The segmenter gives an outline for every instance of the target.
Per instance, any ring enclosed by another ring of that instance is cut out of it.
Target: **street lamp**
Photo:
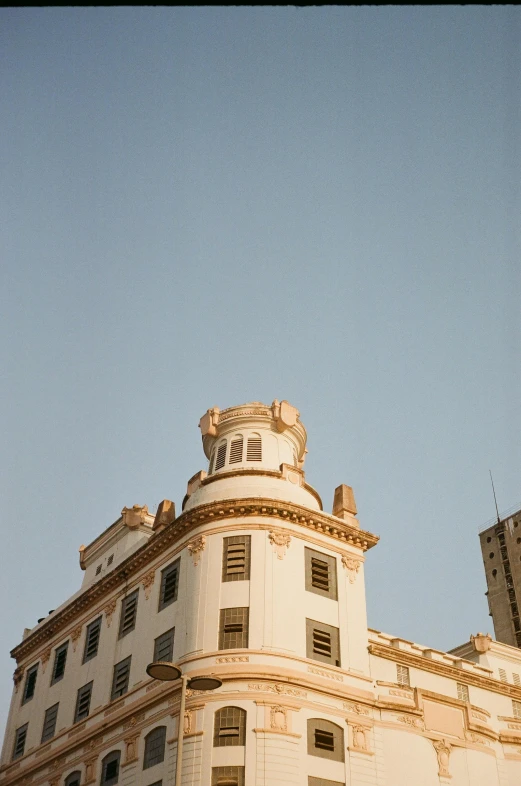
[[[186,693],[186,688],[197,690],[214,690],[220,687],[223,683],[219,678],[212,676],[196,676],[189,678],[173,663],[165,661],[157,661],[149,664],[146,669],[147,674],[154,679],[165,681],[174,681],[181,678],[181,694],[178,730],[175,786],[181,786],[181,774],[184,732],[184,720]]]

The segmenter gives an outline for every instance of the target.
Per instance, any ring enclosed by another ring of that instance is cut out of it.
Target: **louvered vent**
[[[262,445],[260,436],[253,436],[248,439],[247,444],[247,461],[262,461]]]
[[[313,631],[313,651],[318,654],[328,657],[331,657],[332,652],[331,643],[331,637],[329,633],[315,629]]]
[[[229,464],[238,463],[242,462],[243,452],[243,439],[242,434],[231,441],[230,449]]]
[[[225,464],[227,443],[225,442],[220,445],[217,451],[217,455],[216,459],[215,468],[216,471],[222,468]]]

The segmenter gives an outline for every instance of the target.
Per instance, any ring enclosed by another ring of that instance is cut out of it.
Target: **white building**
[[[294,406],[276,400],[270,407],[256,402],[224,410],[210,409],[199,422],[209,468],[190,479],[181,514],[176,517],[173,504],[165,500],[154,517],[145,507],[124,508],[121,517],[79,554],[84,577],[80,591],[29,631],[12,652],[17,662],[14,690],[0,768],[0,786],[104,785],[172,786],[175,776],[181,683],[151,680],[145,669],[152,660],[175,661],[187,676],[216,675],[224,683],[215,691],[186,691],[181,786],[439,786],[519,786],[521,782],[521,651],[480,634],[448,654],[367,628],[363,560],[378,538],[359,527],[352,489],[343,485],[336,490],[332,514],[323,511],[320,497],[305,481],[306,433]]]

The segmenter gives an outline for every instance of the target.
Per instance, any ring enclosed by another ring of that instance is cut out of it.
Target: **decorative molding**
[[[220,657],[216,659],[216,663],[228,663],[245,662],[249,662],[249,656],[231,656],[229,657]]]
[[[276,683],[248,683],[248,690],[253,690],[261,692],[272,692],[281,695],[286,695],[297,696],[303,698],[307,698],[307,691],[290,687],[284,684]]]
[[[71,635],[71,639],[73,651],[74,652],[76,651],[77,643],[81,635],[83,627],[83,625],[79,625],[73,629],[70,635]]]
[[[289,546],[291,541],[291,536],[286,532],[278,530],[269,530],[269,540],[273,547],[278,559],[282,560],[286,554],[286,550]]]
[[[351,743],[349,747],[351,751],[371,755],[374,753],[370,750],[369,735],[370,729],[366,726],[355,724],[353,725],[349,724]]]
[[[421,718],[409,715],[397,715],[396,718],[398,721],[413,728],[423,731],[425,730],[424,722]]]
[[[202,552],[205,548],[206,542],[206,537],[202,535],[190,541],[187,545],[187,548],[189,552],[193,559],[194,566],[198,565]]]
[[[492,639],[490,634],[477,633],[476,635],[471,635],[470,640],[474,649],[478,652],[483,654],[487,652],[490,648],[492,643]]]
[[[121,512],[121,516],[124,524],[130,529],[136,529],[141,525],[146,523],[149,514],[147,505],[141,506],[136,504],[131,508],[124,507]]]
[[[287,708],[281,705],[274,705],[270,707],[270,729],[282,732],[287,732],[288,730]]]
[[[444,739],[441,740],[433,741],[433,745],[437,755],[438,761],[438,773],[439,777],[450,778],[452,777],[449,772],[449,759],[452,748],[451,744]]]
[[[186,735],[191,733],[193,730],[193,714],[194,714],[192,709],[187,709],[184,713],[183,733]]]
[[[15,693],[17,693],[20,685],[23,680],[24,674],[24,667],[17,667],[13,673],[13,677],[14,687]]]
[[[489,741],[482,736],[471,731],[466,731],[465,736],[466,740],[482,745],[487,746],[489,745]]]
[[[350,555],[342,555],[342,563],[348,575],[349,583],[353,584],[359,571],[362,560],[358,558],[354,557]]]
[[[52,652],[52,647],[49,647],[42,653],[41,658],[42,669],[42,673],[45,673],[46,668],[51,656]]]
[[[334,680],[343,682],[343,677],[342,675],[329,672],[324,669],[317,668],[309,665],[307,670],[311,673],[315,674]]]
[[[140,713],[140,714],[132,716],[129,721],[123,724],[123,730],[126,731],[135,727],[139,723],[144,720],[145,716],[144,712]]]
[[[138,758],[138,742],[140,738],[140,731],[124,738],[125,750],[125,759],[122,765],[123,767],[131,763],[136,761]]]
[[[38,628],[11,651],[11,656],[18,661],[28,657],[52,636],[56,636],[80,614],[86,612],[115,589],[125,586],[132,576],[141,572],[145,566],[165,552],[172,544],[179,543],[193,530],[203,525],[226,519],[253,517],[258,520],[263,517],[281,519],[308,530],[319,533],[339,542],[348,544],[363,551],[373,547],[380,540],[377,536],[348,524],[321,511],[313,511],[301,505],[268,498],[249,497],[235,500],[220,500],[198,506],[183,513],[170,524],[152,536],[139,548],[112,571],[96,582],[59,611],[55,612],[49,620],[41,623]],[[514,695],[521,697],[521,686]]]
[[[96,781],[96,766],[98,759],[98,755],[85,759],[84,763],[85,765],[85,777],[84,784],[86,785],[92,783]]]
[[[155,581],[155,576],[156,570],[151,570],[146,575],[142,577],[141,581],[144,591],[145,596],[145,600],[149,599],[151,592],[153,586]]]
[[[389,691],[389,695],[397,696],[411,700],[415,700],[413,698],[413,692],[407,692],[402,690],[390,689]]]
[[[353,712],[359,715],[370,715],[370,710],[364,706],[359,703],[355,703],[343,702],[343,709],[349,712]]]
[[[107,627],[110,627],[113,615],[116,609],[117,603],[117,597],[113,597],[108,603],[103,610],[104,612],[107,624]]]

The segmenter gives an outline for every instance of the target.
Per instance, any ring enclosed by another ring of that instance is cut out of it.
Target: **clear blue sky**
[[[479,630],[492,630],[477,534],[494,512],[488,470],[492,468],[501,510],[521,504],[520,391],[521,300],[520,243],[521,16],[517,7],[427,7],[14,9],[1,11],[0,102],[1,117],[2,397],[3,618],[0,660],[0,713],[7,713],[14,666],[8,651],[35,622],[77,590],[82,579],[77,551],[117,518],[123,506],[172,499],[180,506],[188,478],[205,466],[197,423],[207,407],[286,398],[298,407],[309,434],[307,476],[330,511],[335,485],[354,486],[361,525],[382,537],[366,561],[369,625],[438,648],[451,648]]]

